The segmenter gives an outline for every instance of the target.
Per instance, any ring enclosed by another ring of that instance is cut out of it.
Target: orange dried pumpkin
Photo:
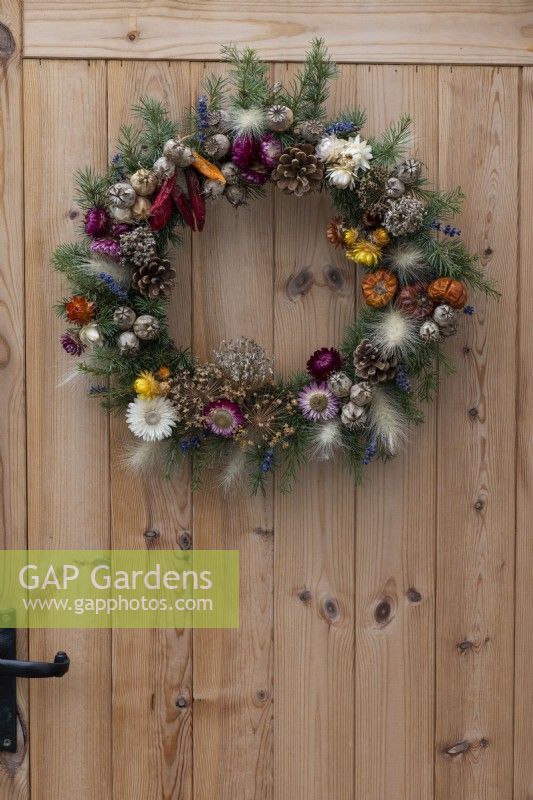
[[[398,287],[398,281],[396,276],[387,270],[383,269],[379,269],[366,276],[363,280],[361,285],[363,296],[367,305],[376,308],[382,308],[389,304],[394,297]]]
[[[467,300],[468,296],[466,288],[462,282],[456,279],[446,277],[442,277],[432,281],[428,286],[427,295],[435,302],[445,303],[457,309],[463,308]]]

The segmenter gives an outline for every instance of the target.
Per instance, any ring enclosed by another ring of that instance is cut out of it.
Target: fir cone
[[[160,258],[158,255],[154,254],[134,272],[132,278],[132,288],[141,294],[152,299],[168,296],[173,288],[175,280],[175,271],[168,259]]]
[[[381,382],[390,380],[394,377],[398,364],[398,360],[395,356],[389,357],[384,357],[379,348],[368,339],[363,339],[357,347],[354,353],[354,364],[356,376],[370,382]]]
[[[310,144],[299,144],[293,147],[285,148],[281,153],[278,164],[271,176],[272,180],[287,194],[293,194],[298,197],[310,192],[319,190],[323,179],[323,166],[318,160],[314,152],[314,147]]]
[[[122,265],[126,266],[129,264],[139,268],[147,263],[152,257],[156,255],[156,244],[154,236],[151,230],[144,226],[139,226],[120,236],[120,245],[122,256]]]

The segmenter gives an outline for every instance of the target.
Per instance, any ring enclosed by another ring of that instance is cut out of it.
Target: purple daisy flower
[[[339,401],[333,394],[325,383],[318,383],[314,382],[305,387],[300,392],[298,396],[298,405],[304,417],[313,422],[319,422],[328,420],[335,416],[339,409]]]
[[[239,405],[225,398],[220,398],[206,405],[203,412],[206,422],[206,426],[210,432],[218,436],[229,437],[233,435],[245,422],[245,417]]]
[[[306,365],[309,373],[312,377],[319,381],[324,381],[334,372],[339,370],[342,366],[342,358],[340,352],[334,348],[321,348],[313,353]]]
[[[60,337],[61,344],[66,353],[75,356],[79,356],[83,353],[84,348],[80,340],[76,334],[67,330]]]

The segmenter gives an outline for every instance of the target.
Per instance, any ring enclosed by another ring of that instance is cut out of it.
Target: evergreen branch
[[[413,186],[413,191],[426,205],[426,216],[430,221],[436,218],[441,218],[445,219],[460,213],[463,201],[465,196],[460,187],[456,187],[451,190],[435,190],[425,188],[423,184]]]
[[[231,67],[231,82],[237,93],[232,98],[232,103],[239,108],[246,109],[253,107],[264,107],[267,103],[270,93],[269,85],[267,80],[269,69],[268,64],[260,60],[255,50],[249,47],[240,51],[236,45],[232,44],[221,48],[222,57]]]
[[[120,126],[119,134],[116,145],[122,161],[121,165],[127,173],[131,173],[138,169],[142,159],[142,153],[140,137],[140,131],[130,125],[125,125]]]
[[[478,266],[479,258],[468,251],[462,242],[456,240],[438,239],[425,230],[419,239],[425,250],[428,262],[438,275],[460,280],[469,285],[472,289],[481,291],[486,295],[492,298],[497,298],[501,295],[493,283]]]
[[[372,149],[374,163],[383,166],[392,166],[404,155],[411,143],[412,135],[411,127],[412,123],[411,117],[405,113],[397,123],[392,123],[381,140],[373,139],[369,139]]]
[[[291,87],[285,101],[292,109],[296,119],[300,121],[315,119],[319,120],[324,118],[330,90],[330,83],[335,77],[337,73],[337,66],[331,59],[323,39],[315,38],[311,43],[310,49],[306,55],[304,66],[297,74],[291,83]]]
[[[163,103],[150,96],[140,98],[138,105],[133,107],[133,113],[141,120],[143,127],[139,135],[141,155],[140,162],[146,166],[151,166],[161,154],[166,141],[177,136],[177,124],[170,119],[167,110]]]
[[[208,75],[203,84],[203,90],[207,98],[209,111],[220,110],[224,105],[228,86],[228,82],[225,76]]]
[[[108,189],[110,184],[107,177],[98,175],[91,167],[74,172],[74,178],[76,185],[76,193],[75,197],[76,201],[81,208],[85,210],[94,207],[104,207],[106,203]]]

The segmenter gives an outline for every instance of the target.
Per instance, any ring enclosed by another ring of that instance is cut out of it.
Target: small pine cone
[[[394,377],[398,364],[398,360],[395,356],[389,357],[385,357],[377,346],[368,339],[363,339],[357,347],[354,353],[354,362],[355,372],[358,377],[371,382],[381,382],[390,380]]]
[[[146,263],[141,266],[133,273],[132,280],[132,288],[141,294],[152,299],[168,296],[173,288],[175,280],[175,271],[168,259],[163,259],[154,254]]]
[[[270,178],[287,194],[293,194],[298,197],[310,192],[319,190],[323,181],[324,168],[315,155],[314,148],[311,144],[300,144],[283,149],[277,165]]]

